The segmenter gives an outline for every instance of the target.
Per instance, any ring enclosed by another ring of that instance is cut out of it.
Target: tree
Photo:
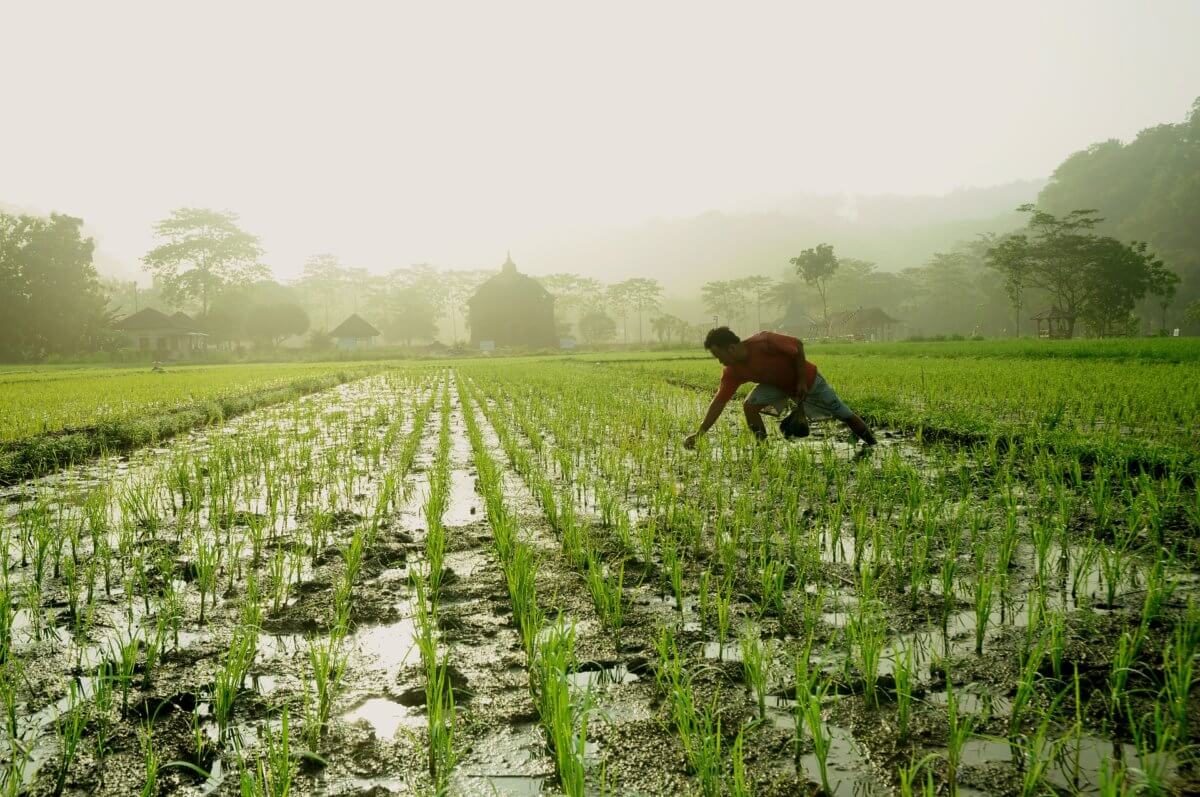
[[[1200,98],[1196,99],[1183,123],[1157,125],[1143,130],[1129,143],[1112,140],[1095,144],[1068,157],[1056,170],[1038,198],[1038,207],[1049,213],[1061,215],[1076,207],[1095,207],[1105,216],[1096,231],[1124,241],[1143,240],[1181,275],[1178,291],[1184,304],[1200,298],[1200,190]]]
[[[1165,334],[1167,330],[1167,311],[1175,297],[1180,279],[1177,274],[1163,266],[1162,262],[1156,260],[1149,276],[1148,290],[1151,295],[1155,296],[1161,312],[1160,321],[1160,332]]]
[[[1123,334],[1135,327],[1135,321],[1130,315],[1138,301],[1142,299],[1155,283],[1156,274],[1165,270],[1164,264],[1152,254],[1144,242],[1138,242],[1128,245],[1109,237],[1096,237],[1089,248],[1090,267],[1085,275],[1091,289],[1083,313],[1084,319],[1098,335],[1104,336],[1119,332]],[[1160,278],[1163,286],[1169,281],[1164,277]]]
[[[1032,259],[1032,253],[1028,237],[1020,232],[1003,237],[996,245],[988,248],[986,256],[988,265],[1003,275],[1004,290],[1014,313],[1014,336],[1020,337],[1021,316],[1028,279],[1027,273]]]
[[[682,338],[682,333],[687,324],[685,321],[673,315],[667,314],[663,314],[656,317],[651,320],[651,326],[659,342],[671,343],[673,335],[679,334]]]
[[[390,311],[382,327],[389,338],[403,341],[406,346],[411,346],[414,340],[435,340],[437,332],[436,310],[428,295],[415,286],[398,287],[390,296]]]
[[[16,359],[38,359],[49,354],[62,354],[97,348],[107,340],[109,316],[106,310],[107,299],[92,262],[94,241],[81,235],[82,219],[54,213],[48,218],[27,215],[13,216],[0,213],[0,353]]]
[[[593,309],[584,315],[579,322],[579,330],[584,340],[590,343],[603,343],[612,340],[616,334],[616,325],[614,320],[601,309]]]
[[[465,324],[469,309],[469,300],[482,283],[495,274],[491,270],[449,270],[442,274],[446,287],[446,310],[452,325],[452,342],[458,342],[457,325],[459,318],[463,319]]]
[[[642,323],[643,314],[658,307],[663,289],[661,285],[657,280],[646,278],[631,278],[615,285],[611,289],[616,295],[621,297],[627,305],[637,313],[638,321],[638,343],[644,342]]]
[[[805,283],[816,288],[821,298],[826,335],[829,334],[830,326],[827,293],[828,282],[838,268],[838,261],[831,245],[821,243],[817,247],[804,250],[799,256],[791,258],[789,262]]]
[[[724,315],[727,324],[732,326],[738,321],[743,320],[748,302],[748,285],[741,280],[719,280],[705,283],[701,289],[702,300],[707,310],[717,316],[719,320]]]
[[[1048,293],[1057,311],[1067,320],[1067,337],[1073,336],[1077,321],[1082,318],[1099,336],[1126,329],[1133,307],[1152,289],[1167,291],[1174,283],[1162,262],[1151,253],[1144,242],[1126,244],[1107,236],[1100,236],[1091,231],[1102,221],[1091,209],[1073,210],[1061,219],[1028,203],[1018,209],[1030,215],[1026,234],[1014,235],[987,251],[989,263],[1005,275],[1006,284],[1037,287]]]
[[[1194,323],[1200,323],[1200,300],[1195,300],[1188,305],[1184,311],[1184,315],[1186,319]]]
[[[324,253],[311,256],[304,264],[302,275],[297,282],[297,285],[316,298],[318,305],[322,308],[323,328],[327,330],[331,329],[330,307],[338,301],[340,294],[346,283],[347,276],[336,255]]]
[[[155,225],[155,234],[162,242],[142,258],[145,268],[152,273],[163,289],[167,299],[178,306],[189,300],[200,301],[201,315],[207,315],[211,298],[226,285],[251,282],[269,277],[269,270],[258,262],[262,254],[258,238],[239,228],[236,214],[197,208],[181,208],[173,211],[170,217]]]
[[[254,339],[269,341],[272,346],[278,346],[286,338],[303,334],[309,330],[310,318],[301,306],[293,303],[279,303],[255,306],[246,323],[246,332]]]
[[[776,282],[768,277],[760,275],[752,275],[736,281],[755,304],[757,326],[761,329],[763,325],[762,318],[762,309],[765,304],[770,304]]]
[[[628,334],[627,321],[632,299],[627,281],[608,286],[605,292],[605,299],[608,307],[616,317],[622,321],[623,343],[628,343]]]

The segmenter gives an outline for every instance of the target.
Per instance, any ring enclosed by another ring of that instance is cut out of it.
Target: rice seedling
[[[532,681],[536,682],[535,701],[542,724],[546,731],[557,774],[564,792],[575,797],[584,793],[586,779],[583,759],[586,746],[587,716],[589,708],[587,695],[582,702],[573,701],[567,675],[574,665],[575,630],[573,625],[569,626],[561,619],[550,627],[536,648]]]
[[[67,708],[56,718],[55,727],[60,752],[53,794],[61,794],[65,787],[68,774],[73,763],[88,720],[87,704],[79,702],[76,684],[73,680],[69,685],[67,698],[68,702]]]
[[[873,707],[877,705],[877,688],[881,655],[887,632],[886,620],[873,601],[861,599],[856,610],[846,627],[847,636],[856,665],[863,680],[863,694],[867,705]]]
[[[286,797],[290,792],[295,773],[295,766],[290,749],[290,735],[288,711],[285,706],[280,715],[281,727],[277,734],[268,723],[260,726],[259,737],[262,748],[252,764],[248,762],[238,746],[237,754],[239,765],[239,790],[241,797]]]
[[[797,711],[802,715],[814,748],[814,754],[817,761],[821,787],[828,795],[833,793],[829,783],[828,758],[832,743],[832,736],[822,717],[822,703],[829,686],[828,680],[820,680],[811,681],[808,689],[802,691],[797,687]]]
[[[309,749],[316,751],[319,747],[321,738],[325,735],[332,709],[347,663],[347,655],[343,648],[341,637],[331,635],[323,640],[307,640],[307,652],[311,675],[310,689],[305,692],[304,737]]]
[[[588,586],[601,621],[607,629],[614,633],[618,633],[623,624],[623,598],[624,562],[621,562],[615,570],[604,566],[597,557],[593,556],[588,559],[587,580]]]
[[[138,739],[142,754],[145,776],[141,793],[143,797],[153,797],[157,794],[160,759],[154,744],[152,721],[148,719],[139,726]]]
[[[963,750],[967,741],[973,734],[978,719],[975,715],[960,713],[958,699],[951,678],[947,672],[947,740],[945,757],[947,762],[947,782],[949,794],[953,795],[957,794],[958,784],[958,774],[961,767]]]
[[[1108,676],[1108,702],[1110,719],[1116,724],[1127,715],[1125,700],[1129,678],[1133,674],[1138,655],[1143,639],[1143,628],[1139,626],[1135,631],[1124,631],[1117,641]]]
[[[688,770],[699,780],[700,793],[708,797],[718,797],[721,793],[723,775],[721,722],[717,708],[717,695],[709,706],[697,706],[691,683],[685,680],[674,686],[671,695],[672,712],[679,737],[683,748]]]
[[[773,656],[773,647],[770,640],[762,640],[760,629],[752,624],[747,624],[739,637],[743,672],[746,683],[755,697],[759,720],[766,720],[766,697],[768,686],[769,670]]]

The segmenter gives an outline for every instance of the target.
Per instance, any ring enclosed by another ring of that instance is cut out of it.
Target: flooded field
[[[805,441],[755,445],[733,417],[716,427],[695,452],[681,448],[708,396],[654,375],[651,365],[496,362],[388,371],[127,454],[3,488],[0,704],[4,794],[355,795],[420,794],[1169,794],[1196,790],[1194,664],[1200,640],[1196,558],[1200,513],[1190,464],[1139,472],[1124,461],[1082,458],[1033,442],[930,443],[901,428],[878,430],[880,446],[864,453],[826,423]]]

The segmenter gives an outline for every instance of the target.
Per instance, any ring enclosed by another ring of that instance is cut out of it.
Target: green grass
[[[331,364],[286,363],[282,364],[248,364],[205,366],[168,366],[166,373],[153,373],[148,367],[130,368],[7,368],[0,372],[0,443],[21,440],[38,435],[86,428],[223,401],[256,392],[288,386],[300,380],[343,372],[376,370],[368,364],[343,365]]]
[[[198,426],[218,422],[250,410],[328,388],[381,370],[380,364],[338,367],[327,364],[315,367],[298,365],[193,367],[161,372],[98,369],[66,376],[61,370],[52,375],[29,372],[29,377],[0,379],[0,484],[40,475],[95,456],[145,446]]]

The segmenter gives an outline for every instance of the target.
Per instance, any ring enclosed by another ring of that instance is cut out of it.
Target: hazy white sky
[[[452,267],[497,266],[510,246],[519,265],[521,244],[582,227],[693,213],[765,197],[814,192],[926,193],[1047,175],[1067,154],[1099,139],[1131,137],[1147,125],[1182,120],[1200,89],[1200,4],[1197,0],[992,2],[544,3],[54,2],[0,0],[0,203],[85,217],[104,251],[132,264],[152,244],[151,225],[176,205],[233,209],[264,241],[268,263],[285,279],[313,252],[335,251],[346,264],[382,268],[424,261]]]

